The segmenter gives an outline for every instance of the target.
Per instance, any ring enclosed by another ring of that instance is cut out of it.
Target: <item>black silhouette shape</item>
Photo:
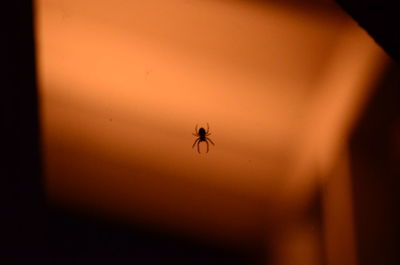
[[[195,128],[195,133],[192,134],[197,137],[198,137],[192,146],[193,149],[197,142],[197,150],[199,154],[200,152],[200,148],[199,146],[200,142],[205,142],[207,145],[207,154],[209,150],[209,143],[210,141],[212,145],[215,145],[213,141],[208,137],[206,137],[212,134],[210,133],[209,132],[209,125],[207,122],[207,130],[201,127],[199,130],[197,130],[198,126],[197,124]]]

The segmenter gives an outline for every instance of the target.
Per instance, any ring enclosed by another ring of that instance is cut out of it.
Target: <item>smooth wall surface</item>
[[[306,207],[319,182],[319,178],[331,164],[377,76],[384,61],[383,53],[370,38],[329,1],[307,4],[294,1],[211,1],[157,0],[139,1],[117,0],[84,1],[37,0],[37,36],[45,176],[49,201],[73,205],[86,210],[182,231],[192,235],[243,244],[264,239],[264,231],[276,226],[276,220],[300,207]],[[215,143],[207,154],[205,142],[200,144],[201,154],[191,147],[196,138],[192,134],[196,125],[205,127],[210,124],[210,137]]]

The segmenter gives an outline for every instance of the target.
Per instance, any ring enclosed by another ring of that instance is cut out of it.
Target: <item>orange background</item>
[[[38,59],[46,189],[49,202],[72,205],[93,213],[100,213],[130,222],[134,220],[208,240],[243,245],[264,241],[283,221],[296,220],[309,207],[314,196],[345,149],[348,133],[387,59],[373,41],[337,7],[329,1],[217,1],[151,0],[145,1],[107,0],[37,0],[36,5]],[[195,138],[192,133],[196,124],[204,127],[210,123],[211,139],[216,143],[206,155],[191,148]],[[289,234],[278,239],[287,244],[287,240],[294,242]],[[315,239],[304,239],[315,247]]]

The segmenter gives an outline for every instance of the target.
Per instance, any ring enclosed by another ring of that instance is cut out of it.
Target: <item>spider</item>
[[[206,136],[212,135],[209,132],[209,125],[207,122],[207,130],[201,127],[199,130],[197,130],[198,126],[197,124],[195,128],[195,133],[193,133],[193,135],[198,137],[192,146],[193,149],[197,142],[197,148],[199,154],[200,152],[200,148],[199,146],[200,142],[204,141],[207,145],[207,154],[209,150],[209,143],[207,142],[211,142],[212,145],[215,145],[211,139]]]

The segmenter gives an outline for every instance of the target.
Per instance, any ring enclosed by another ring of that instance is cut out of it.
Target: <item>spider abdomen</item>
[[[204,128],[200,128],[198,132],[198,133],[200,140],[201,141],[205,141],[206,139],[206,130]]]

